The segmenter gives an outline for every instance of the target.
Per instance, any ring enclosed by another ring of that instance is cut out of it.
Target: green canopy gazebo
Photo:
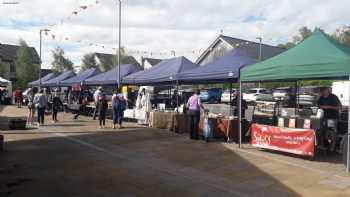
[[[244,82],[273,81],[290,80],[313,79],[325,79],[344,78],[348,78],[350,73],[350,48],[340,43],[319,30],[315,30],[311,36],[296,46],[276,56],[259,63],[246,67],[241,70],[241,81]]]
[[[296,46],[283,53],[266,60],[241,69],[240,76],[240,88],[242,82],[251,82],[294,81],[306,79],[350,79],[350,48],[340,43],[317,28],[312,35]],[[347,171],[348,173],[350,170],[349,153],[350,135],[349,137],[350,125],[348,123]],[[350,115],[348,121],[350,123]],[[349,115],[350,113],[350,106],[349,108]]]

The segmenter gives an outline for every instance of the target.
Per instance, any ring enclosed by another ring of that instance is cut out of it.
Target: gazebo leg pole
[[[348,110],[348,126],[347,139],[346,137],[347,143],[347,156],[346,171],[348,174],[350,171],[350,153],[349,149],[350,139],[350,118],[349,113],[350,115],[350,95],[349,93],[349,98],[347,99],[349,99]],[[350,74],[349,76],[349,91],[350,93]]]
[[[239,102],[238,109],[238,122],[239,138],[239,148],[242,148],[242,124],[241,126],[242,122],[241,117],[242,113],[241,115],[242,109],[241,111],[242,104],[241,106],[242,100],[242,84],[240,79],[239,81],[239,93],[238,97],[239,95],[238,102]]]
[[[179,92],[178,94],[179,87],[178,89],[179,85],[179,81],[176,81],[176,89],[177,95],[175,95],[176,97],[176,102],[177,108],[176,112],[179,112]]]

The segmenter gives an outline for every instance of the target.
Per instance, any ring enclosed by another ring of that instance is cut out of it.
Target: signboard
[[[315,131],[312,129],[283,128],[265,125],[256,124],[252,124],[251,131],[252,131],[251,140],[251,144],[255,147],[274,150],[296,154],[298,155],[313,156],[315,151]]]

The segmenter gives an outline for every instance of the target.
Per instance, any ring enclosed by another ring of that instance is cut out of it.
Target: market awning
[[[42,83],[52,79],[56,77],[57,75],[54,73],[50,73],[41,78]],[[37,80],[29,83],[29,86],[39,86],[40,84],[40,79]]]
[[[180,73],[176,75],[176,79],[181,83],[207,83],[233,81],[237,81],[239,74],[239,70],[243,67],[257,62],[258,61],[250,57],[242,50],[236,49],[230,51],[221,58],[213,62],[199,67],[191,70]]]
[[[111,70],[97,75],[86,80],[85,79],[85,84],[90,85],[114,85],[118,83],[118,78],[119,80],[118,73],[118,67],[116,67]],[[121,78],[136,72],[140,70],[140,67],[136,66],[132,64],[123,64],[125,65],[121,65],[120,70],[121,73],[120,74]]]
[[[47,87],[58,87],[60,83],[61,82],[65,80],[75,76],[75,73],[73,71],[69,70],[70,71],[65,71],[61,74],[58,76],[54,78],[49,80],[42,83],[42,86]]]
[[[246,67],[241,70],[241,81],[247,82],[287,80],[310,79],[335,78],[342,77],[348,77],[350,74],[350,48],[342,44],[319,30],[315,30],[313,34],[302,42],[289,50],[269,59],[259,63]]]
[[[91,69],[86,70],[78,74],[74,77],[68,79],[61,82],[60,83],[59,85],[62,86],[68,86],[79,85],[83,85],[87,79],[92,77],[98,74],[100,74],[100,72],[99,70],[95,68],[91,68]]]
[[[0,78],[0,86],[6,86],[10,83],[12,82],[1,77]]]
[[[175,76],[176,78],[176,75],[182,72],[190,70],[198,67],[199,66],[195,64],[191,62],[191,61],[184,57],[179,57],[175,58],[163,60],[158,64],[147,70],[141,71],[128,76],[124,78],[123,79],[123,83],[128,84],[147,85],[165,83],[171,83],[176,81]]]

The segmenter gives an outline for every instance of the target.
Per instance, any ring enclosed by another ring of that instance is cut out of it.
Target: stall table
[[[163,129],[167,129],[171,130],[172,128],[173,122],[173,118],[174,112],[170,112],[152,111],[154,112],[150,112],[149,122],[149,126],[155,128]]]
[[[190,133],[191,127],[191,116],[188,114],[179,113],[175,113],[173,116],[173,120],[172,131],[173,131],[177,133]]]
[[[236,117],[232,119],[231,118],[223,117],[220,117],[216,118],[209,118],[209,120],[212,124],[215,138],[221,138],[233,140],[233,141],[238,142],[239,140],[238,122],[238,118]],[[249,122],[245,120],[242,120],[242,137],[244,137],[249,127]],[[204,119],[202,116],[200,121],[199,128],[199,135],[203,135]]]

